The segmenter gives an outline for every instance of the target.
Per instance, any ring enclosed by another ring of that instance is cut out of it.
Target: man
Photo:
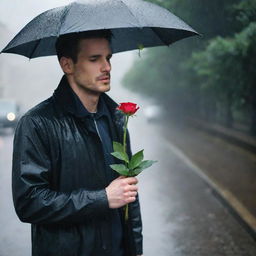
[[[142,255],[142,229],[140,209],[137,193],[137,179],[132,177],[120,177],[108,167],[115,161],[110,154],[113,150],[112,141],[122,141],[123,123],[122,115],[116,111],[117,104],[104,93],[110,90],[111,52],[110,46],[111,34],[109,30],[101,30],[59,36],[56,45],[56,49],[60,65],[65,74],[52,97],[36,106],[23,116],[17,127],[14,141],[13,164],[13,198],[16,211],[21,221],[32,223],[32,256],[101,256],[105,255],[118,256]],[[129,203],[129,222],[124,221],[124,206]],[[130,145],[128,137],[127,150],[130,154]]]

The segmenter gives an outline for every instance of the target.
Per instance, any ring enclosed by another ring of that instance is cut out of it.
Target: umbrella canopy
[[[197,35],[197,32],[176,16],[167,10],[154,4],[139,0],[85,0],[74,2],[68,5],[49,10],[39,15],[26,25],[2,51],[6,53],[15,53],[31,58],[54,55],[56,54],[55,47],[55,43],[58,36],[65,34],[86,31],[104,29],[110,29],[113,35],[111,45],[113,53],[137,49],[143,47],[150,47],[164,45],[169,45],[176,41],[190,36]]]

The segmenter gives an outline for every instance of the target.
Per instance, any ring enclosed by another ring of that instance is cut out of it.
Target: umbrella
[[[64,34],[86,31],[104,29],[110,29],[113,35],[111,45],[113,53],[162,45],[169,45],[178,40],[195,35],[198,33],[179,18],[167,10],[159,6],[145,1],[137,0],[84,0],[82,1],[77,1],[65,6],[55,8],[44,12],[36,17],[24,27],[2,51],[6,53],[13,53],[23,55],[29,58],[54,55],[56,54],[55,47],[56,38]]]

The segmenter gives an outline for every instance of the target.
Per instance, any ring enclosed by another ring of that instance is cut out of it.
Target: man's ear
[[[61,57],[59,61],[60,65],[62,69],[65,74],[72,74],[74,65],[73,60],[70,58],[65,57]]]

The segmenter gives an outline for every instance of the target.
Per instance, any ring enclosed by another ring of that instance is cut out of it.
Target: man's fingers
[[[126,182],[131,185],[132,184],[137,184],[138,183],[138,179],[134,177],[128,177],[127,179],[126,177]]]
[[[122,176],[119,176],[117,179],[116,177],[117,181],[119,179],[123,179],[127,177],[120,175]]]
[[[130,185],[129,188],[129,190],[134,191],[138,191],[138,187],[135,185]]]
[[[138,183],[138,179],[134,177],[118,176],[120,177],[116,178],[116,180],[121,180],[122,179],[124,183],[133,184],[137,184]]]
[[[134,184],[137,184],[138,182],[137,178],[133,177],[131,177],[119,176],[119,177],[112,181],[106,189],[106,191],[109,203],[109,207],[112,208],[118,208],[124,205],[135,201],[137,196],[138,187]]]
[[[135,185],[128,185],[127,187],[127,191],[138,191],[138,187]]]
[[[137,191],[138,191],[138,187],[135,185],[126,185],[124,188],[124,192],[134,191],[132,192]]]
[[[136,199],[136,197],[130,197],[125,200],[125,201],[127,204],[130,203],[134,202]]]
[[[130,192],[126,192],[125,195],[125,196],[130,197],[136,197],[137,193],[136,191],[128,191]]]

